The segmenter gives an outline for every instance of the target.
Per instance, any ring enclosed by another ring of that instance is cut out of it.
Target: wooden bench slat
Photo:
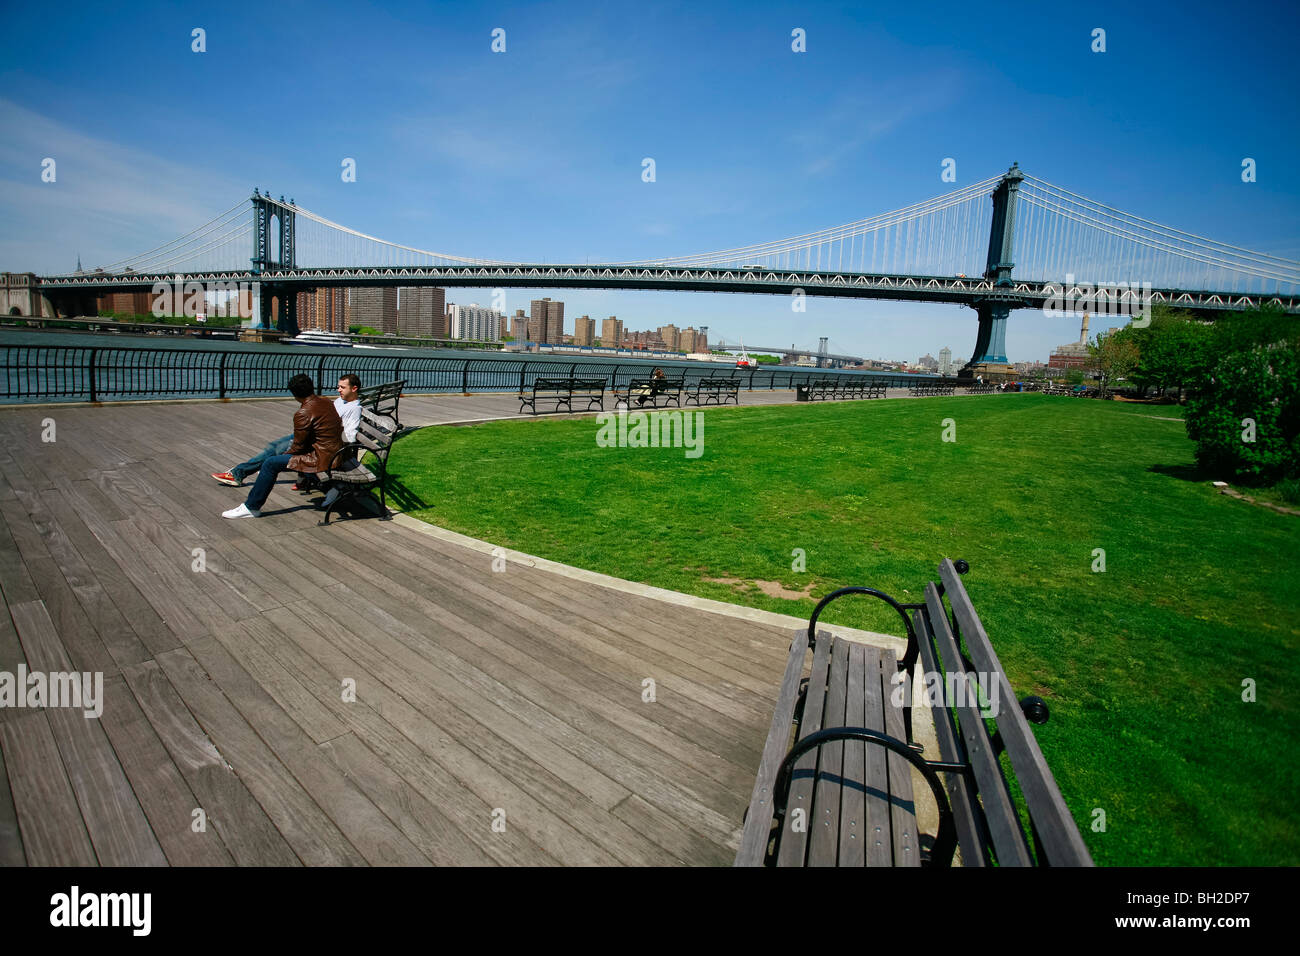
[[[801,629],[794,632],[791,649],[778,695],[771,730],[763,750],[758,772],[743,829],[735,866],[762,866],[768,845],[773,813],[773,789],[777,772],[789,748],[792,723],[807,646],[807,632]]]
[[[977,810],[976,798],[963,775],[949,772],[943,775],[953,813],[963,867],[985,866],[987,862],[982,848],[988,841],[987,831],[981,815]],[[930,708],[941,761],[966,762],[965,750],[948,708]],[[926,617],[921,611],[914,611],[913,620],[917,635],[923,673],[937,673],[939,669],[933,643],[934,637]]]
[[[844,742],[832,741],[822,745],[814,793],[814,801],[809,821],[809,843],[808,866],[834,866],[837,862],[841,800]],[[835,638],[829,652],[830,662],[825,702],[820,729],[850,726],[845,719],[848,675],[848,643]]]
[[[1016,776],[1047,859],[1054,865],[1091,865],[1091,857],[1024,715],[1020,709],[1014,692],[951,560],[945,559],[940,566],[940,576],[970,656],[978,671],[993,675],[999,682],[997,727],[1016,770]]]
[[[848,740],[843,743],[843,773],[844,784],[841,796],[838,859],[840,866],[861,866],[865,864],[867,832],[866,801],[866,779],[865,742],[858,740]],[[845,726],[867,727],[866,704],[867,648],[862,644],[848,643],[848,651],[845,711]]]
[[[803,821],[810,823],[812,819],[812,795],[819,750],[814,749],[801,756],[794,767],[778,857],[778,866],[804,866],[808,833],[806,826],[797,831],[791,828],[793,809],[804,809]],[[833,641],[832,635],[826,632],[818,632],[799,736],[800,740],[821,729],[828,674],[829,651]]]
[[[1032,865],[1025,837],[1006,782],[978,708],[967,699],[951,707],[956,711],[960,734],[972,766],[991,839],[999,865]],[[925,597],[936,639],[936,645],[943,662],[938,669],[948,687],[948,674],[963,675],[965,671],[936,586],[932,581],[925,586]]]
[[[912,766],[904,757],[891,751],[887,753],[890,800],[890,827],[893,846],[893,861],[895,866],[920,866],[921,860],[919,837],[915,816],[915,802],[912,784]],[[881,683],[886,734],[900,740],[906,740],[902,708],[894,705],[892,677],[899,670],[893,650],[882,650],[880,673],[878,679]]]
[[[888,777],[887,752],[883,747],[864,744],[865,780],[873,782],[865,792],[865,809],[866,819],[863,837],[866,848],[866,865],[871,866],[890,866],[893,858],[893,839],[890,821],[890,805],[887,785]],[[884,703],[881,678],[881,648],[867,645],[864,649],[864,706],[867,729],[885,732]]]

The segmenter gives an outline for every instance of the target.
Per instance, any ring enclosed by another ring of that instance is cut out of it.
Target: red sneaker
[[[230,486],[239,487],[243,483],[229,472],[213,473],[212,477],[220,483]]]

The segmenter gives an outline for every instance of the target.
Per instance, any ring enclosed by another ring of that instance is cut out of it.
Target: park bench
[[[387,463],[393,443],[406,432],[399,425],[395,416],[375,412],[371,407],[363,407],[355,441],[344,445],[332,458],[328,466],[317,474],[322,487],[327,493],[336,487],[340,494],[325,508],[325,514],[319,525],[328,525],[331,514],[349,502],[356,501],[378,489],[380,497],[379,503],[382,520],[387,520],[389,516],[386,504]],[[369,461],[362,461],[367,452],[371,455]]]
[[[805,385],[796,386],[800,401],[814,401],[820,399],[856,398],[861,399],[886,398],[886,393],[884,384],[869,381],[859,377],[847,377],[839,379],[813,380]]]
[[[936,384],[927,383],[923,384],[915,384],[909,385],[909,395],[916,397],[949,396],[953,395],[955,387],[951,384]]]
[[[685,386],[686,404],[693,403],[700,407],[707,405],[721,405],[729,401],[738,406],[739,380],[735,378],[713,378],[711,379],[701,379],[690,385]]]
[[[372,386],[364,387],[359,390],[358,397],[363,409],[368,408],[378,415],[391,417],[394,422],[399,422],[398,407],[405,380],[399,380]]]
[[[998,386],[991,383],[985,383],[981,384],[974,384],[967,387],[967,394],[987,394],[998,390]]]
[[[923,603],[902,604],[880,591],[863,587],[841,588],[819,601],[806,629],[795,634],[742,832],[736,866],[781,865],[949,865],[958,847],[962,866],[1092,865],[1092,860],[1030,729],[1029,720],[1042,724],[1048,717],[1046,703],[1034,696],[1018,702],[960,579],[969,566],[945,559],[939,567],[939,582],[926,584]],[[909,639],[901,661],[890,651],[816,631],[817,618],[829,603],[851,593],[882,599],[901,615]],[[911,701],[901,695],[911,688],[918,660],[930,687],[942,688],[931,706],[938,752],[928,757],[913,738]],[[916,770],[931,791],[938,814],[937,833],[922,836],[917,826],[912,769]],[[1021,796],[1030,834],[1023,829],[1021,811],[999,759],[1004,754]],[[812,651],[811,675],[803,679],[807,651]]]
[[[683,378],[665,378],[657,381],[652,378],[644,378],[632,379],[622,394],[615,393],[615,408],[620,402],[630,407],[635,404],[639,407],[655,408],[664,407],[671,403],[681,408],[683,390],[685,386]]]
[[[555,411],[559,411],[563,405],[569,412],[573,411],[572,402],[575,398],[588,400],[587,410],[597,407],[603,411],[604,393],[606,382],[605,378],[591,377],[581,378],[567,377],[565,378],[537,378],[530,389],[522,389],[518,397],[521,402],[520,414],[526,406],[531,408],[534,415],[538,414],[537,404],[539,400],[555,402]]]

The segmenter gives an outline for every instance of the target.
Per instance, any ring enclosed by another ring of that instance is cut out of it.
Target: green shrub
[[[1300,347],[1292,343],[1278,343],[1231,354],[1219,361],[1205,386],[1188,402],[1186,417],[1188,435],[1196,445],[1195,456],[1199,465],[1217,478],[1235,477],[1244,483],[1257,485],[1300,476]]]

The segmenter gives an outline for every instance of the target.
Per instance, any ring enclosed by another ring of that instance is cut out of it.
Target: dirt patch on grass
[[[809,582],[801,591],[794,591],[786,588],[778,582],[761,580],[747,581],[731,577],[703,577],[705,581],[729,585],[739,592],[751,591],[756,589],[762,591],[766,596],[790,600],[811,599],[815,582]]]

